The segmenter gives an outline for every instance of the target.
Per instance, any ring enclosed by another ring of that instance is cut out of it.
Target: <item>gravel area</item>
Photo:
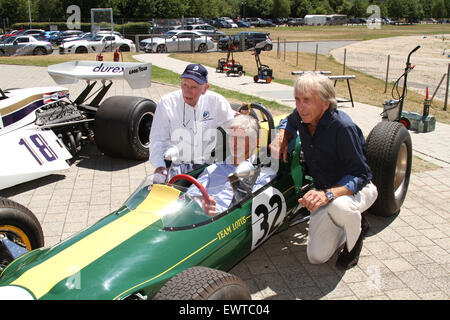
[[[386,79],[388,56],[390,56],[388,81],[394,82],[404,71],[408,54],[412,50],[419,45],[422,47],[411,56],[411,63],[416,66],[413,71],[408,74],[408,88],[416,91],[420,93],[425,94],[426,87],[429,87],[430,98],[438,86],[442,78],[447,72],[450,61],[450,35],[445,35],[396,37],[357,42],[349,45],[332,50],[330,53],[339,63],[344,63],[344,51],[346,48],[346,66],[355,69],[384,80]],[[446,84],[446,78],[444,78],[441,85],[436,93],[435,99],[444,100]]]

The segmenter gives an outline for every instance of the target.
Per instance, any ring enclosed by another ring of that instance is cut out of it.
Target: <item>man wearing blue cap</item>
[[[175,91],[162,97],[158,103],[152,124],[150,136],[150,162],[155,169],[155,182],[163,182],[168,174],[164,159],[169,158],[176,163],[180,163],[171,174],[185,173],[204,163],[209,157],[215,145],[216,135],[216,129],[235,117],[235,113],[226,99],[222,96],[209,90],[208,77],[208,72],[205,67],[200,64],[189,64],[181,76],[181,90]]]

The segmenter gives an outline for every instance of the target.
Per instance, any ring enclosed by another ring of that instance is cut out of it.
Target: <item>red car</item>
[[[19,29],[21,30],[14,30],[7,34],[5,34],[0,38],[0,42],[5,40],[6,39],[19,33],[20,32],[24,31],[24,29]]]

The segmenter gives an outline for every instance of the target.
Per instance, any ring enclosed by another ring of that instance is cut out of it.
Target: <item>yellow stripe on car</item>
[[[11,284],[24,287],[31,291],[37,299],[49,292],[54,286],[62,280],[71,276],[105,254],[136,234],[160,219],[158,213],[178,199],[180,191],[170,187],[162,185],[154,185],[151,191],[144,201],[136,207],[136,209],[121,217],[89,235],[52,257],[46,260],[40,264],[28,270]]]

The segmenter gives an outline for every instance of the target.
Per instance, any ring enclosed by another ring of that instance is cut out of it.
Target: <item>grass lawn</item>
[[[430,35],[437,34],[450,33],[450,24],[416,24],[414,25],[383,25],[378,29],[370,29],[365,25],[323,26],[310,26],[288,27],[264,28],[240,29],[231,30],[229,29],[221,29],[226,33],[236,33],[242,31],[251,31],[266,32],[270,33],[270,37],[274,41],[278,39],[290,41],[313,41],[336,40],[367,40],[399,36],[423,35],[426,34]]]

